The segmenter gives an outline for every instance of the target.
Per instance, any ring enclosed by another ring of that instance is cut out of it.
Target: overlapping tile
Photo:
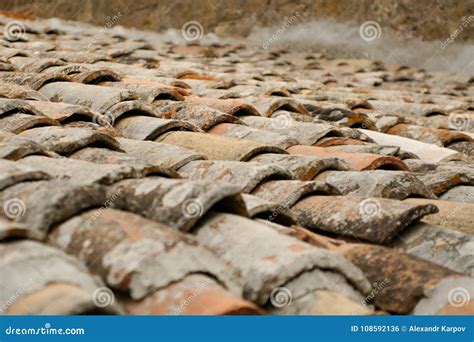
[[[64,315],[104,313],[113,314],[122,312],[116,304],[101,308],[95,305],[93,298],[94,292],[104,286],[102,282],[97,281],[78,260],[55,248],[34,241],[22,240],[13,242],[4,243],[0,244],[0,253],[1,257],[0,267],[3,275],[1,296],[2,312],[15,315]],[[19,294],[18,288],[22,289]],[[55,304],[51,305],[54,299]]]

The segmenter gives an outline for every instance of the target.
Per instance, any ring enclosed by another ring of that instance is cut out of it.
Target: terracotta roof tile
[[[286,207],[290,207],[296,203],[302,198],[306,196],[320,194],[338,194],[337,190],[321,182],[313,181],[283,180],[270,180],[262,183],[251,192],[253,194],[266,200],[278,203],[282,206]]]
[[[125,179],[108,188],[108,198],[114,198],[113,207],[137,213],[154,220],[185,231],[190,229],[203,215],[215,205],[247,216],[245,206],[240,196],[239,188],[226,182],[195,182],[186,180],[168,179],[160,177],[151,177],[144,179]]]
[[[402,171],[372,170],[374,171],[327,171],[322,173],[315,178],[318,180],[324,182],[329,186],[338,190],[341,194],[374,197],[378,197],[393,198],[401,200],[410,196],[415,197],[435,198],[435,194],[428,185],[410,172]]]
[[[16,99],[29,100],[37,100],[42,101],[47,100],[42,94],[34,90],[18,85],[10,83],[6,83],[0,82],[0,98]]]
[[[0,82],[19,86],[23,86],[30,89],[34,90],[38,90],[51,82],[65,83],[70,81],[70,79],[67,75],[60,73],[55,74],[51,73],[38,73],[2,72],[0,75]]]
[[[241,194],[246,207],[247,212],[251,218],[264,218],[269,220],[269,221],[283,224],[289,226],[296,224],[296,218],[289,208],[278,203],[269,201],[261,197],[253,195],[247,194]]]
[[[157,139],[166,132],[179,130],[192,131],[199,131],[199,128],[189,123],[181,121],[158,118],[154,118],[138,115],[140,116],[131,116],[120,119],[114,126],[119,133],[125,138],[137,140],[153,140]]]
[[[185,99],[181,93],[183,91],[176,87],[172,87],[164,84],[141,84],[140,80],[125,79],[120,82],[115,81],[105,82],[100,82],[101,86],[113,87],[125,89],[132,91],[138,94],[139,98],[148,104],[152,104],[157,101],[166,100],[178,101],[182,101]]]
[[[91,299],[95,292],[85,291],[76,285],[72,285],[68,282],[52,283],[46,285],[42,288],[30,294],[26,294],[17,300],[7,309],[6,314],[13,315],[82,315],[110,315],[123,314],[124,312],[117,304],[103,308],[98,307]],[[54,305],[50,304],[54,301]]]
[[[419,174],[429,175],[439,173],[454,173],[458,175],[462,179],[466,179],[469,185],[474,181],[474,170],[469,163],[460,162],[440,163],[430,163],[424,162],[420,160],[414,159],[404,160],[410,167],[413,172],[417,172]]]
[[[284,135],[268,131],[257,129],[243,125],[238,124],[224,123],[220,123],[209,130],[208,133],[248,140],[267,145],[270,145],[285,149],[298,143],[297,141]]]
[[[52,157],[57,156],[54,152],[48,151],[44,146],[29,139],[13,134],[6,132],[0,132],[0,157],[6,159],[13,160],[17,160],[29,155],[43,155]]]
[[[408,228],[393,242],[392,246],[400,249],[406,252],[439,265],[441,265],[452,270],[472,277],[474,274],[474,255],[472,254],[471,247],[474,242],[474,238],[472,234],[466,233],[424,223],[420,223]],[[427,215],[422,221],[429,221],[429,217],[434,215]]]
[[[252,158],[252,161],[268,164],[277,165],[291,172],[294,178],[301,180],[312,180],[321,172],[327,170],[337,170],[344,171],[353,170],[353,168],[347,163],[341,159],[332,157],[323,157],[295,155],[265,153]]]
[[[407,226],[424,216],[428,214],[437,212],[437,207],[429,204],[411,205],[401,202],[388,199],[376,198],[352,197],[348,199],[338,196],[311,196],[302,199],[292,206],[292,211],[296,216],[299,224],[312,229],[321,230],[338,236],[364,240],[380,244],[387,244],[391,240]]]
[[[462,159],[462,156],[458,153],[456,151],[430,144],[407,138],[373,131],[364,130],[364,132],[376,142],[381,145],[388,145],[397,146],[406,151],[414,154],[423,161],[428,162],[442,162],[452,160],[457,160]]]
[[[442,115],[446,115],[446,109],[441,106],[437,105],[414,103],[401,102],[389,101],[378,101],[370,100],[369,103],[375,110],[382,111],[386,112],[390,114],[407,114],[417,116],[430,116],[435,114]]]
[[[243,193],[248,193],[255,189],[255,187],[269,179],[291,179],[292,175],[285,169],[275,165],[267,165],[258,163],[250,162],[220,161],[197,161],[191,162],[179,169],[179,174],[184,178],[195,180],[220,181],[225,181],[238,186]]]
[[[240,116],[245,115],[260,115],[256,109],[252,106],[239,100],[233,99],[216,99],[206,98],[195,96],[186,96],[186,101],[190,102],[204,105],[208,107],[213,108],[220,111],[230,115]]]
[[[100,114],[96,112],[91,110],[87,107],[83,106],[73,105],[61,102],[37,101],[27,101],[31,106],[45,115],[51,119],[56,120],[63,123],[74,120],[87,121],[94,122],[100,124]]]
[[[174,170],[164,167],[161,162],[155,162],[146,158],[142,158],[129,154],[98,147],[87,147],[71,154],[69,158],[77,159],[92,162],[98,164],[119,164],[126,165],[136,170],[141,170],[141,174],[146,175],[159,175],[172,178],[179,178],[179,175]]]
[[[286,153],[285,151],[275,146],[260,144],[252,141],[216,135],[190,132],[171,132],[160,136],[156,141],[175,145],[190,149],[203,154],[208,158],[214,160],[225,160],[246,161],[260,154],[267,153]]]
[[[447,146],[456,141],[464,140],[472,143],[472,139],[468,135],[458,132],[441,129],[436,129],[432,128],[413,125],[401,124],[397,124],[386,131],[389,134],[393,134],[404,137],[440,146]]]
[[[14,113],[0,118],[0,124],[2,127],[2,131],[14,133],[19,133],[25,130],[36,127],[43,126],[57,125],[57,122],[45,116],[24,114],[22,113]]]
[[[40,59],[33,57],[22,57],[18,56],[9,58],[9,61],[15,66],[18,71],[22,72],[26,72],[39,73],[43,71],[48,68],[56,66],[62,66],[66,64],[65,62],[59,59],[53,58],[44,58]]]
[[[390,249],[378,246],[358,244],[342,246],[341,251],[349,260],[362,269],[371,283],[384,284],[384,290],[374,295],[374,301],[377,306],[391,313],[406,314],[412,313],[417,310],[417,305],[425,298],[431,298],[430,294],[442,280],[461,278],[460,274],[449,270],[413,256]]]
[[[472,221],[474,218],[474,203],[465,201],[459,202],[439,200],[411,198],[404,201],[415,204],[430,204],[434,205],[438,208],[439,212],[431,215],[425,216],[421,221],[444,228],[455,230],[469,234],[474,235],[474,228],[472,225]]]
[[[474,186],[465,186],[461,185],[452,188],[439,197],[444,200],[455,202],[462,202],[473,203],[474,205]]]
[[[441,171],[439,172],[430,173],[422,174],[418,174],[417,177],[429,188],[438,196],[461,184],[468,184],[473,185],[474,183],[465,174],[454,171]]]
[[[175,101],[161,101],[155,105],[158,115],[164,118],[182,120],[187,121],[206,131],[218,124],[225,122],[236,123],[240,123],[240,120],[234,116],[206,106],[191,103],[182,101],[183,102]]]
[[[198,274],[209,275],[235,294],[239,295],[242,289],[234,270],[227,265],[208,249],[198,244],[192,237],[186,236],[171,228],[130,213],[109,209],[90,211],[69,220],[56,227],[51,236],[57,245],[67,252],[80,258],[92,272],[100,275],[107,283],[112,288],[126,292],[134,300],[142,299],[159,289],[170,285],[185,278],[191,274]]]
[[[282,315],[351,315],[357,312],[357,315],[371,315],[375,314],[370,305],[364,305],[358,300],[349,298],[340,294],[342,288],[338,288],[338,292],[330,290],[317,290],[311,293],[295,299],[291,305],[278,309],[272,308],[270,313]]]
[[[30,228],[38,230],[45,234],[47,233],[51,225],[75,215],[87,208],[97,206],[101,206],[106,200],[103,189],[96,185],[82,185],[76,184],[63,180],[46,180],[42,181],[21,182],[4,189],[0,194],[0,201],[3,207],[19,211],[12,214],[7,210],[0,212],[1,216],[7,219],[13,217],[16,222],[24,223]],[[12,205],[18,203],[17,209]],[[49,201],[45,201],[46,197]]]
[[[118,142],[111,136],[101,132],[100,131],[76,127],[67,128],[65,127],[50,126],[48,127],[38,127],[24,131],[19,135],[42,145],[49,150],[61,154],[68,154],[85,147],[99,144],[113,150],[121,150]]]
[[[12,113],[17,113],[30,114],[40,116],[45,116],[40,110],[38,110],[28,102],[23,100],[13,99],[4,99],[0,98],[0,115],[5,116]]]
[[[317,141],[326,136],[342,136],[345,134],[335,126],[312,123],[297,122],[287,117],[279,117],[270,119],[268,118],[247,116],[241,119],[247,124],[255,128],[271,131],[287,135],[295,140],[302,145],[311,145],[316,144]]]
[[[124,90],[118,88],[104,87],[93,85],[87,85],[78,83],[66,82],[52,82],[41,87],[40,92],[52,102],[62,102],[89,107],[101,113],[106,113],[111,107],[124,101],[129,101],[138,99],[138,95],[130,91]]]
[[[50,175],[45,172],[40,171],[33,168],[10,161],[6,160],[0,159],[0,191],[10,186],[20,182],[40,180],[50,179]]]
[[[151,295],[140,301],[128,301],[123,304],[129,314],[140,315],[259,315],[264,312],[253,304],[229,293],[218,283],[212,278],[199,274],[191,274],[182,280],[171,284],[166,288],[158,290]]]
[[[15,241],[17,242],[4,243],[0,244],[0,253],[2,261],[0,265],[3,274],[1,295],[0,296],[2,303],[8,303],[13,298],[19,298],[6,308],[6,313],[16,315],[29,315],[33,314],[48,315],[60,315],[105,313],[112,314],[121,312],[117,305],[112,305],[102,309],[93,304],[93,294],[95,290],[103,285],[89,274],[83,265],[74,258],[59,250],[34,241]],[[19,297],[18,288],[22,289]],[[55,304],[51,306],[53,300]]]
[[[306,273],[310,273],[310,280],[302,284],[298,297],[325,286],[321,282],[311,281],[313,275],[317,279],[318,275],[324,277],[324,270],[332,270],[346,278],[354,287],[363,293],[369,289],[369,285],[361,275],[359,270],[351,266],[345,260],[330,252],[306,244],[288,236],[280,235],[269,227],[238,216],[227,214],[213,214],[197,226],[197,236],[200,241],[214,248],[221,257],[230,263],[242,273],[246,297],[260,304],[264,304],[269,300],[270,294],[273,289],[286,283],[297,276],[304,277]],[[344,279],[336,276],[332,280],[329,274],[327,278],[329,287]],[[312,273],[308,271],[315,268],[321,271]],[[312,284],[312,288],[307,288],[308,284]],[[239,239],[235,238],[238,230]],[[345,286],[341,283],[341,287]]]
[[[458,152],[462,153],[470,158],[471,160],[474,159],[474,144],[470,141],[462,141],[456,142],[456,141],[450,144],[449,143],[449,148]]]
[[[197,153],[189,149],[182,148],[174,145],[148,141],[141,141],[130,139],[118,138],[121,148],[127,153],[150,163],[160,165],[166,168],[176,170],[192,161],[206,159],[203,155]]]
[[[297,101],[293,99],[289,98],[273,97],[269,96],[263,96],[261,97],[248,97],[241,99],[245,103],[254,107],[262,116],[269,117],[276,111],[280,109],[289,110],[287,111],[298,113],[305,115],[309,115],[309,113],[303,105]]]
[[[121,80],[121,76],[111,70],[105,69],[101,69],[97,70],[86,70],[79,73],[74,74],[71,78],[72,81],[80,83],[89,84],[98,84],[102,82],[107,81],[116,82]]]
[[[472,285],[472,278],[464,278],[456,279],[448,278],[439,282],[432,292],[431,296],[425,299],[420,300],[417,306],[413,312],[416,315],[471,315],[474,310],[474,302],[472,299],[468,300],[464,305],[460,306],[449,300],[449,294],[452,290],[454,285],[464,288],[468,294],[468,298],[472,298],[471,296],[474,292],[474,289]]]
[[[398,157],[401,159],[406,159],[407,153],[403,151],[400,151],[400,148],[395,146],[387,146],[368,143],[362,143],[358,140],[346,138],[325,138],[316,146],[327,147],[331,150],[339,151],[349,153],[366,153],[373,154],[388,155]],[[411,154],[410,157],[414,157]]]
[[[0,56],[5,57],[7,60],[12,57],[16,56],[20,56],[27,57],[31,55],[26,51],[24,51],[20,49],[6,47],[2,47],[2,50],[0,50]]]
[[[396,170],[409,170],[408,166],[398,158],[390,156],[383,156],[365,153],[347,153],[330,150],[320,147],[298,145],[287,148],[287,151],[292,154],[320,157],[336,157],[340,158],[358,170],[373,170],[381,168],[388,168]]]

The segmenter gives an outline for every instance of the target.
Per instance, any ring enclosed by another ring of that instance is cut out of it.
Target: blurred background
[[[205,39],[229,38],[246,41],[266,48],[270,46],[291,49],[319,51],[341,58],[366,58],[421,67],[431,70],[443,70],[461,73],[474,71],[474,0],[380,0],[376,1],[362,0],[190,0],[91,0],[81,1],[59,0],[1,0],[0,9],[4,14],[26,18],[41,17],[45,18],[56,17],[63,19],[81,21],[101,26],[120,14],[112,24],[160,32],[172,40],[187,21],[197,21],[202,27]],[[370,34],[375,34],[376,39],[361,39],[361,32],[364,28]]]

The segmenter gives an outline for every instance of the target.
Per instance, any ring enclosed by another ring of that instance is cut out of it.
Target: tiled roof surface
[[[386,65],[377,61],[336,59],[317,53],[298,53],[227,43],[176,45],[157,41],[125,29],[120,33],[77,23],[42,20],[25,22],[28,35],[16,41],[5,39],[0,43],[0,203],[0,303],[4,314],[76,314],[80,313],[165,314],[474,314],[474,143],[474,84],[472,76],[429,72],[400,65]]]

